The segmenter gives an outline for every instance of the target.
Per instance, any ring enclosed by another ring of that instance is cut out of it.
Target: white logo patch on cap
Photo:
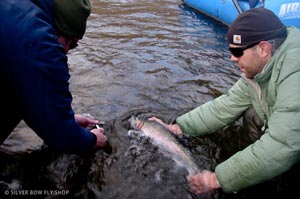
[[[241,44],[241,35],[233,35],[233,43],[236,44]]]

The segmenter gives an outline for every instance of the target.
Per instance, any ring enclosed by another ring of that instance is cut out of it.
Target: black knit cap
[[[230,27],[227,36],[228,42],[235,45],[242,46],[246,46],[264,41],[270,40],[276,38],[281,38],[287,36],[287,28],[274,13],[270,10],[261,7],[257,8],[254,8],[240,14],[234,21]]]
[[[77,37],[82,38],[85,32],[86,28],[86,23],[91,11],[91,5],[90,0],[54,0],[53,2],[54,8],[54,12],[55,16],[54,21],[57,29],[62,33],[67,36]]]

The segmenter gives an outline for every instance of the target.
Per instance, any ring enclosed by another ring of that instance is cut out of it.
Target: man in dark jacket
[[[0,0],[0,83],[1,93],[0,104],[4,107],[0,116],[0,145],[18,124],[22,119],[40,137],[41,137],[48,146],[53,149],[60,152],[75,153],[87,153],[92,151],[96,148],[105,146],[107,142],[107,138],[103,133],[104,129],[93,129],[89,132],[85,127],[90,125],[94,125],[99,121],[80,115],[74,114],[71,104],[72,100],[72,96],[69,90],[69,74],[66,55],[69,50],[76,47],[78,40],[82,38],[85,32],[86,24],[87,19],[90,13],[90,0]]]

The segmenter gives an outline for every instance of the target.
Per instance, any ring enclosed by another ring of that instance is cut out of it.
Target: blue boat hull
[[[239,12],[232,0],[183,0],[183,3],[188,6],[221,22],[224,24],[229,26],[239,14]],[[300,28],[300,0],[265,0],[264,7],[273,11],[281,20],[286,26],[295,26]],[[238,2],[240,6],[243,11],[250,9],[249,2],[250,1],[240,0]],[[259,6],[259,3],[256,5]]]

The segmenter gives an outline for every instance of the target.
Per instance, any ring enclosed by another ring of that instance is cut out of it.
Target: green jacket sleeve
[[[251,106],[251,100],[247,92],[247,84],[245,80],[241,79],[228,91],[228,93],[221,96],[200,106],[189,112],[181,116],[176,119],[177,124],[179,125],[185,134],[192,136],[196,136],[200,135],[214,132],[219,129],[225,126],[231,122],[236,120],[247,108]]]

